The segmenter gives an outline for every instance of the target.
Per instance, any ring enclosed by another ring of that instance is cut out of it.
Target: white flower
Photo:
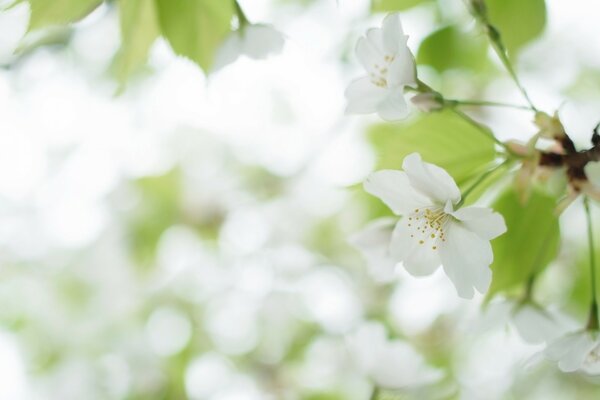
[[[234,62],[239,56],[244,55],[254,59],[262,59],[266,58],[270,55],[280,53],[284,45],[285,41],[284,36],[270,25],[260,24],[246,24],[236,31],[232,32],[217,51],[213,67],[213,71],[219,70],[225,66]]]
[[[365,37],[360,38],[356,47],[356,54],[369,75],[357,79],[350,84],[346,91],[347,104],[346,113],[361,114],[378,113],[381,118],[392,121],[404,118],[408,112],[408,108],[404,95],[404,86],[416,85],[415,66],[414,59],[407,45],[407,37],[403,32],[398,13],[387,15],[383,22],[382,28],[373,28],[368,30]]]
[[[589,374],[600,374],[600,336],[598,331],[588,331],[587,330],[570,333],[550,343],[543,353],[545,357],[558,363],[559,369],[564,372],[573,372],[579,370],[583,371]]]
[[[491,279],[491,271],[488,266],[494,261],[490,241],[505,232],[506,228],[503,217],[489,208],[471,206],[455,209],[461,198],[460,190],[450,175],[440,167],[422,161],[418,152],[407,156],[403,162],[403,171],[383,170],[372,173],[367,179],[364,185],[366,191],[378,197],[387,204],[394,213],[403,217],[395,226],[390,245],[390,254],[397,262],[401,262],[406,270],[413,276],[431,275],[441,264],[453,283],[460,297],[473,298],[475,288],[482,294],[488,290]]]
[[[394,269],[397,263],[391,256],[389,249],[389,245],[396,220],[393,218],[382,218],[372,222],[363,229],[352,236],[348,241],[359,250],[367,262],[368,271],[375,281],[382,283],[392,281],[396,276]]]
[[[379,387],[387,389],[400,389],[425,385],[438,381],[443,376],[440,371],[427,365],[423,357],[404,341],[396,340],[388,340],[384,327],[378,323],[370,322],[362,325],[348,340],[349,349],[353,360],[360,371],[367,376]]]

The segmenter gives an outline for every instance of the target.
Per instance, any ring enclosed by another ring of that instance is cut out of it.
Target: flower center
[[[374,64],[374,72],[370,72],[371,81],[374,85],[383,88],[387,88],[388,85],[387,78],[388,73],[390,64],[393,62],[395,57],[392,55],[385,55],[383,60],[384,60],[382,67],[378,64]]]
[[[447,222],[450,218],[449,214],[445,213],[443,207],[426,207],[428,208],[416,209],[407,217],[407,224],[411,233],[410,234],[411,238],[418,240],[419,244],[431,246],[432,251],[438,249],[437,243],[440,241],[445,242],[446,240],[445,229]]]
[[[585,363],[589,365],[593,365],[599,363],[600,361],[600,346],[596,346],[593,350],[589,352],[586,358]]]

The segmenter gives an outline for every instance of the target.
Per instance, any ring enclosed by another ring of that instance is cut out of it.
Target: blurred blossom
[[[422,356],[417,353],[410,345],[400,340],[388,340],[385,328],[378,323],[370,322],[362,325],[348,340],[349,350],[356,363],[358,369],[371,378],[374,384],[382,388],[395,389],[407,389],[436,382],[442,378],[442,372],[428,366]]]
[[[146,325],[146,336],[150,346],[158,355],[165,356],[169,356],[175,354],[183,349],[187,344],[191,338],[192,328],[190,323],[186,316],[174,308],[170,308],[162,307],[151,314]]]
[[[283,35],[271,26],[263,24],[242,24],[238,31],[232,32],[221,46],[216,55],[213,70],[216,71],[235,61],[239,56],[246,56],[255,59],[264,59],[271,55],[281,52],[285,42]]]
[[[361,305],[347,277],[332,267],[327,268],[321,267],[320,269],[309,274],[299,283],[299,289],[310,318],[321,325],[326,331],[334,333],[342,333],[346,332],[354,326],[360,318],[362,313]]]

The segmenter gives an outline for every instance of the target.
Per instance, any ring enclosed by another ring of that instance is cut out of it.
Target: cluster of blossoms
[[[374,222],[350,240],[363,254],[376,281],[385,282],[392,281],[399,267],[416,277],[431,275],[441,266],[461,298],[472,299],[475,291],[485,295],[493,278],[490,266],[494,260],[490,241],[508,231],[503,216],[488,207],[464,206],[465,198],[472,188],[462,193],[452,176],[442,168],[424,161],[417,152],[404,157],[401,170],[382,170],[372,173],[364,182],[364,189],[384,202],[400,219],[385,218]],[[383,120],[394,121],[405,118],[409,112],[405,92],[416,92],[411,101],[421,111],[436,111],[455,101],[445,102],[444,98],[417,78],[415,60],[407,44],[408,36],[404,33],[398,14],[390,14],[383,21],[381,28],[372,28],[357,42],[356,55],[368,74],[351,82],[346,91],[347,114],[378,114]],[[595,147],[587,151],[577,151],[557,115],[551,116],[537,110],[519,85],[536,116],[534,121],[540,130],[527,145],[515,142],[500,143],[507,149],[506,157],[519,158],[522,166],[515,178],[515,187],[523,202],[527,201],[534,179],[548,179],[549,173],[568,177],[569,195],[556,208],[560,212],[581,194],[600,200],[600,163],[598,159],[600,136],[596,132],[591,140]],[[600,340],[594,299],[587,329],[564,334],[567,330],[557,317],[550,314],[531,300],[529,292],[525,299],[516,303],[506,302],[504,306],[518,332],[529,343],[547,343],[546,349],[533,359],[547,358],[556,362],[562,371],[569,372],[580,370],[593,374],[600,374]],[[549,149],[539,151],[536,146],[539,138],[552,139],[555,145]],[[483,7],[475,8],[481,22],[488,24]],[[384,387],[389,384],[375,373],[374,382]]]

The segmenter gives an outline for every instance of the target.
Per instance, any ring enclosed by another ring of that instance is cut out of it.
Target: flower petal
[[[474,293],[473,287],[483,294],[488,290],[491,280],[492,275],[489,266],[493,260],[493,255],[490,243],[464,227],[460,223],[449,222],[446,232],[446,241],[440,244],[440,256],[444,270],[453,283],[460,297],[468,299],[472,298]]]
[[[397,88],[387,89],[387,96],[378,104],[377,109],[378,115],[383,119],[391,122],[401,120],[407,117],[409,113],[408,105],[404,96],[403,90],[402,86]]]
[[[364,189],[369,193],[380,198],[395,214],[402,214],[407,213],[413,209],[423,205],[428,204],[428,199],[424,196],[412,189],[406,174],[402,171],[390,170],[381,170],[370,174],[364,183]]]
[[[254,24],[246,27],[243,33],[243,53],[254,59],[263,59],[272,54],[280,53],[285,43],[284,36],[270,25],[258,24]]]
[[[397,224],[392,234],[392,239],[390,245],[390,253],[393,259],[397,261],[401,261],[404,268],[413,276],[424,276],[431,275],[441,264],[439,253],[437,249],[439,246],[437,242],[431,240],[425,241],[415,235],[416,228],[409,226],[410,222],[407,218],[403,218]]]
[[[348,346],[354,361],[359,369],[365,373],[369,373],[375,367],[378,362],[378,358],[380,354],[385,352],[385,348],[387,344],[387,334],[384,328],[381,324],[374,322],[366,322],[352,335],[348,339]]]
[[[548,346],[544,352],[547,358],[557,361],[559,369],[564,372],[572,372],[581,368],[588,355],[594,348],[597,344],[593,337],[587,332],[575,332],[567,335],[559,339]]]
[[[525,342],[533,344],[542,343],[555,338],[561,332],[561,328],[557,320],[544,310],[533,306],[528,303],[517,308],[512,318],[513,324],[521,337]]]
[[[346,113],[353,114],[366,114],[376,112],[380,103],[386,99],[387,95],[387,90],[377,86],[372,83],[370,77],[363,77],[357,79],[350,83],[345,93],[347,101]]]
[[[231,33],[219,48],[215,56],[215,60],[212,68],[212,72],[215,72],[232,63],[241,55],[242,51],[242,40],[238,31],[236,31]]]
[[[427,163],[422,161],[421,156],[417,153],[412,153],[404,158],[403,165],[403,169],[406,173],[410,182],[411,186],[415,188],[438,204],[445,204],[449,200],[456,204],[460,199],[460,191],[453,178],[443,169],[433,164]]]
[[[404,86],[416,86],[416,71],[414,58],[408,47],[404,47],[396,56],[389,66],[388,83],[392,87],[401,85]]]
[[[372,374],[373,379],[378,386],[388,389],[396,389],[426,385],[438,381],[442,376],[442,372],[431,367],[426,364],[424,358],[405,342],[398,340],[393,340],[387,345],[385,350],[380,356]]]
[[[453,216],[461,221],[464,227],[477,234],[482,238],[487,240],[491,240],[506,232],[507,228],[503,216],[489,208],[469,206],[471,207],[464,207],[452,213]]]
[[[407,38],[403,31],[399,13],[391,13],[383,19],[382,28],[382,36],[383,48],[386,54],[393,55],[399,54],[402,48],[407,46],[406,45]]]
[[[373,44],[368,38],[362,37],[358,40],[356,47],[356,54],[359,60],[367,72],[371,73],[379,73],[374,66],[383,64],[383,56],[377,48]]]
[[[381,218],[374,221],[362,230],[353,235],[348,241],[359,250],[367,262],[368,271],[375,281],[380,282],[387,282],[391,281],[396,277],[395,268],[396,262],[391,256],[389,249],[393,229],[396,222],[395,218]]]

